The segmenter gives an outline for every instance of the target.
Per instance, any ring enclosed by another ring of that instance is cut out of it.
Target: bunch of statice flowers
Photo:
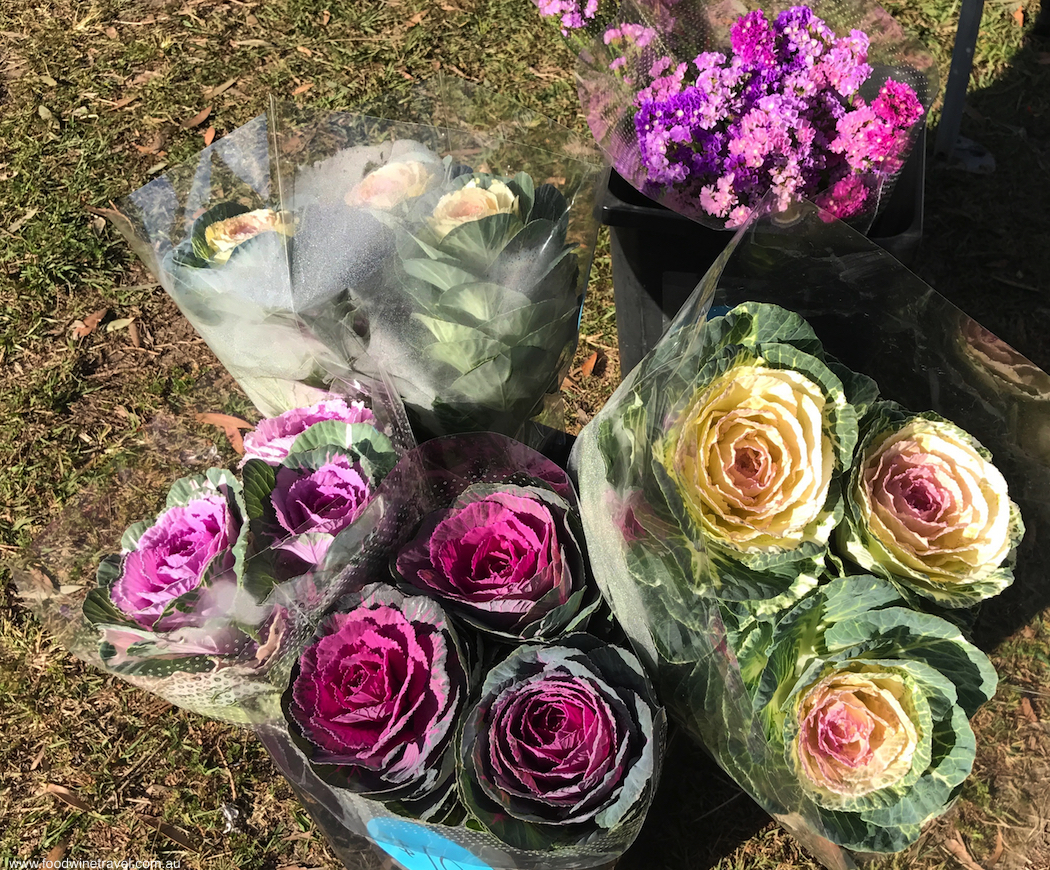
[[[760,9],[740,17],[731,30],[732,53],[703,52],[692,61],[697,73],[694,82],[687,82],[687,65],[662,56],[650,68],[653,84],[638,91],[635,129],[648,184],[674,187],[678,194],[697,197],[705,213],[726,220],[726,227],[740,226],[767,191],[773,191],[780,210],[799,196],[812,198],[839,218],[849,218],[871,209],[882,183],[901,169],[913,125],[924,112],[915,91],[905,83],[888,79],[869,104],[858,93],[873,71],[867,60],[868,36],[857,29],[840,38],[805,5],[785,9],[771,24]]]

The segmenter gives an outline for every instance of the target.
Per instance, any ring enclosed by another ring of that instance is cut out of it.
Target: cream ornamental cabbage
[[[819,535],[814,523],[823,511],[835,468],[835,450],[823,430],[826,399],[821,388],[799,372],[756,365],[737,366],[706,389],[687,412],[674,456],[672,475],[680,485],[685,502],[706,533],[750,553],[772,548],[792,548]]]
[[[788,604],[817,582],[835,526],[843,515],[841,477],[849,466],[857,439],[857,410],[876,396],[870,379],[832,368],[812,330],[798,315],[772,305],[746,303],[705,323],[703,337],[671,365],[656,353],[644,363],[645,374],[634,380],[630,400],[603,421],[599,441],[611,484],[639,490],[649,514],[676,531],[661,542],[670,544],[667,556],[679,564],[693,563],[692,594],[712,594],[732,600],[774,599]],[[648,574],[652,566],[638,565],[638,570]]]
[[[390,162],[372,171],[345,195],[346,204],[356,207],[366,207],[384,210],[389,210],[406,201],[421,196],[440,178],[431,168],[419,161]]]
[[[979,443],[961,428],[932,414],[910,415],[891,403],[877,403],[864,427],[865,436],[850,480],[847,519],[839,531],[842,548],[861,568],[897,582],[916,593],[952,607],[967,606],[1002,591],[1012,582],[1011,559],[1023,532],[1019,511],[1009,497],[1006,481]]]
[[[810,688],[800,700],[798,715],[800,726],[794,748],[804,778],[802,782],[816,792],[823,806],[835,806],[842,796],[851,797],[863,795],[900,782],[911,770],[920,734],[913,719],[911,689],[902,676],[883,672],[869,673],[867,668],[848,668],[834,671]]]
[[[233,215],[227,218],[209,223],[204,229],[204,240],[208,254],[205,258],[218,265],[225,263],[238,246],[262,233],[275,232],[290,238],[294,232],[294,219],[274,209],[264,208]]]
[[[819,819],[823,836],[846,848],[878,852],[899,851],[917,840],[923,825],[949,808],[974,762],[976,741],[968,720],[995,693],[997,677],[987,656],[967,641],[956,626],[943,619],[912,609],[891,582],[867,574],[835,578],[806,595],[776,622],[758,667],[741,662],[756,715],[763,721],[770,746],[778,753],[776,779],[797,786],[797,805],[805,817]]]
[[[465,223],[479,220],[497,214],[519,215],[518,197],[507,185],[498,179],[489,179],[487,187],[482,187],[477,179],[472,179],[463,186],[446,194],[438,201],[428,222],[436,241],[440,242],[449,232]]]

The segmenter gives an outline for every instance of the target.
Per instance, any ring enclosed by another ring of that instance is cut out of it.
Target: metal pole
[[[940,121],[938,125],[934,149],[935,154],[951,158],[959,135],[966,94],[972,70],[973,58],[983,10],[984,0],[962,0],[962,4]]]

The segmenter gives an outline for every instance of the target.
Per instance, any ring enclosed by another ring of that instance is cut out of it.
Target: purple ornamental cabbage
[[[270,497],[280,527],[292,537],[277,546],[294,554],[308,564],[320,564],[336,534],[351,524],[368,504],[372,494],[371,487],[359,464],[353,463],[347,456],[336,454],[315,470],[284,467],[277,470],[275,487]]]
[[[512,845],[535,847],[540,841],[558,847],[585,840],[597,830],[614,831],[631,824],[639,827],[656,787],[665,730],[664,711],[656,705],[640,665],[632,654],[582,633],[563,636],[556,645],[522,645],[487,675],[478,704],[467,714],[462,735],[460,781],[464,802],[482,825]]]
[[[204,672],[229,663],[262,664],[275,649],[283,632],[284,620],[264,602],[266,588],[250,589],[245,576],[245,558],[248,538],[244,504],[239,482],[230,472],[211,468],[206,474],[182,478],[169,491],[166,508],[155,519],[133,524],[122,536],[122,553],[106,556],[97,568],[97,587],[89,592],[82,608],[86,619],[100,632],[99,651],[104,664],[118,673],[162,677],[180,670]]]
[[[568,502],[547,489],[506,484],[477,484],[466,489],[450,508],[428,514],[414,538],[396,556],[395,571],[411,586],[436,595],[476,628],[516,638],[546,638],[565,631],[573,620],[591,612],[581,607],[587,589],[578,520]]]
[[[275,417],[261,420],[255,430],[244,436],[244,457],[241,463],[242,467],[249,459],[258,458],[272,465],[280,464],[288,454],[291,447],[298,436],[317,423],[332,420],[348,424],[361,423],[375,423],[375,415],[360,401],[347,402],[340,398],[332,397],[305,408],[295,408]]]
[[[140,537],[135,548],[123,554],[121,572],[110,588],[110,600],[122,612],[143,628],[162,630],[182,627],[192,620],[192,615],[175,610],[164,616],[165,610],[176,600],[198,588],[208,574],[221,574],[233,568],[234,557],[231,547],[238,537],[241,522],[232,513],[226,498],[214,493],[164,511]]]
[[[337,611],[324,619],[301,656],[281,703],[293,738],[321,778],[356,792],[389,800],[420,802],[436,796],[439,802],[451,785],[455,754],[449,749],[468,690],[467,676],[455,634],[437,602],[421,596],[406,597],[389,586],[374,584],[340,601]]]

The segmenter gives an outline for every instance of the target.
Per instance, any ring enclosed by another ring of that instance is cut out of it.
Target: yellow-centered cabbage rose
[[[797,715],[799,727],[794,744],[804,783],[817,792],[821,805],[831,808],[849,798],[862,796],[896,783],[908,774],[921,736],[912,718],[911,692],[901,677],[893,673],[856,671],[851,669],[832,673],[811,686],[800,699]]]
[[[906,569],[947,585],[966,581],[996,569],[1010,552],[1011,505],[1005,480],[997,468],[977,452],[963,432],[951,425],[916,417],[902,428],[877,440],[866,449],[853,492],[861,520],[890,556]],[[885,557],[874,548],[867,548],[871,558],[885,564]]]
[[[294,231],[294,222],[285,215],[272,209],[259,209],[214,222],[205,228],[205,241],[212,254],[212,261],[221,264],[226,262],[234,249],[239,245],[264,232],[274,231],[290,237]]]
[[[834,449],[824,434],[825,395],[819,386],[797,371],[752,365],[736,367],[710,385],[688,408],[668,466],[690,511],[709,535],[749,554],[771,549],[795,549],[807,540],[826,539],[828,531],[817,522],[825,505],[835,465]]]
[[[429,221],[430,227],[439,242],[453,229],[465,223],[502,213],[518,214],[518,199],[511,189],[501,181],[492,180],[487,189],[478,186],[477,179],[472,179],[461,188],[444,195],[438,202]]]
[[[346,194],[345,200],[349,206],[368,207],[384,210],[392,209],[403,201],[422,195],[435,177],[426,164],[416,161],[406,161],[389,163],[373,171],[366,176]]]

